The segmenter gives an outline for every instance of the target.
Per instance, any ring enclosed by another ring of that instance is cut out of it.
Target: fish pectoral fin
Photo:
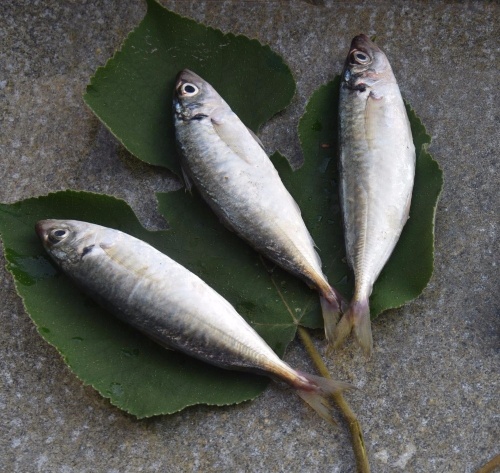
[[[217,113],[213,113],[211,116],[212,123],[217,132],[222,139],[224,139],[219,132],[219,128],[227,124],[228,121],[226,117],[223,116],[227,114],[220,113],[222,114],[218,115]],[[264,151],[266,151],[264,146],[262,142],[258,136],[248,127],[245,128],[251,136]],[[232,116],[228,118],[235,118],[240,121],[234,112],[231,112]],[[242,128],[239,126],[238,124],[238,128]]]
[[[234,112],[229,113],[223,109],[219,113],[216,109],[210,116],[213,127],[215,131],[221,139],[236,155],[249,164],[253,164],[256,147],[255,144],[262,148],[262,144],[255,134],[244,125]]]
[[[365,132],[368,143],[373,143],[380,131],[380,127],[384,124],[384,109],[385,105],[384,96],[371,91],[366,101],[365,110]]]
[[[383,95],[382,95],[378,93],[373,90],[372,90],[369,95],[369,99],[380,100],[383,98]]]

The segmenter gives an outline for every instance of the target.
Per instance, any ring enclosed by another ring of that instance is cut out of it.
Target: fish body
[[[72,220],[45,220],[37,223],[36,230],[46,250],[59,267],[90,296],[112,311],[117,317],[144,333],[164,347],[175,349],[224,369],[250,371],[286,382],[324,418],[331,421],[326,404],[325,396],[350,385],[298,372],[282,361],[257,333],[236,311],[230,303],[194,274],[167,256],[146,243],[120,231],[89,223]]]
[[[184,70],[178,75],[174,97],[174,119],[177,141],[182,158],[182,166],[188,185],[192,182],[225,226],[236,233],[259,252],[283,268],[301,279],[320,293],[327,339],[331,341],[342,301],[340,294],[331,287],[322,271],[321,263],[312,238],[303,221],[300,209],[285,187],[257,137],[246,127],[212,86],[190,70]]]
[[[370,356],[372,349],[372,340],[369,309],[369,299],[374,283],[391,254],[408,218],[415,173],[415,151],[409,122],[400,91],[390,65],[384,53],[364,34],[353,38],[341,78],[339,110],[340,118],[340,195],[344,222],[347,259],[354,272],[355,280],[354,295],[349,308],[340,321],[335,332],[335,345],[339,346],[352,329],[365,353]]]

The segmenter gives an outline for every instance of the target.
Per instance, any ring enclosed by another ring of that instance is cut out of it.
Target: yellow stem
[[[498,468],[500,467],[500,454],[494,457],[486,464],[477,471],[477,473],[490,473],[494,471]]]
[[[370,469],[361,428],[356,416],[347,402],[340,392],[331,396],[341,412],[350,430],[352,442],[358,473],[369,473]],[[298,333],[308,353],[320,374],[324,377],[331,378],[330,374],[315,346],[307,330],[299,325]],[[484,473],[482,471],[477,473]]]

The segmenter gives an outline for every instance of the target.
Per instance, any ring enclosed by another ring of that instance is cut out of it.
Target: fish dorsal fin
[[[246,162],[251,164],[255,161],[256,153],[259,153],[257,146],[263,150],[262,144],[256,135],[244,125],[234,112],[223,110],[216,110],[210,117],[214,129],[224,143],[237,155]]]

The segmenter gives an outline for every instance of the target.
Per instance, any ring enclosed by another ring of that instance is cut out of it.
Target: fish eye
[[[181,86],[180,90],[182,95],[188,97],[194,96],[195,95],[199,92],[199,88],[193,84],[191,83],[185,83]]]
[[[355,62],[356,62],[359,64],[367,64],[371,61],[370,57],[366,54],[360,51],[356,51],[352,53],[352,56]]]
[[[55,229],[51,230],[48,236],[49,241],[53,242],[51,243],[56,243],[63,240],[68,236],[69,232],[68,230],[64,229]]]

